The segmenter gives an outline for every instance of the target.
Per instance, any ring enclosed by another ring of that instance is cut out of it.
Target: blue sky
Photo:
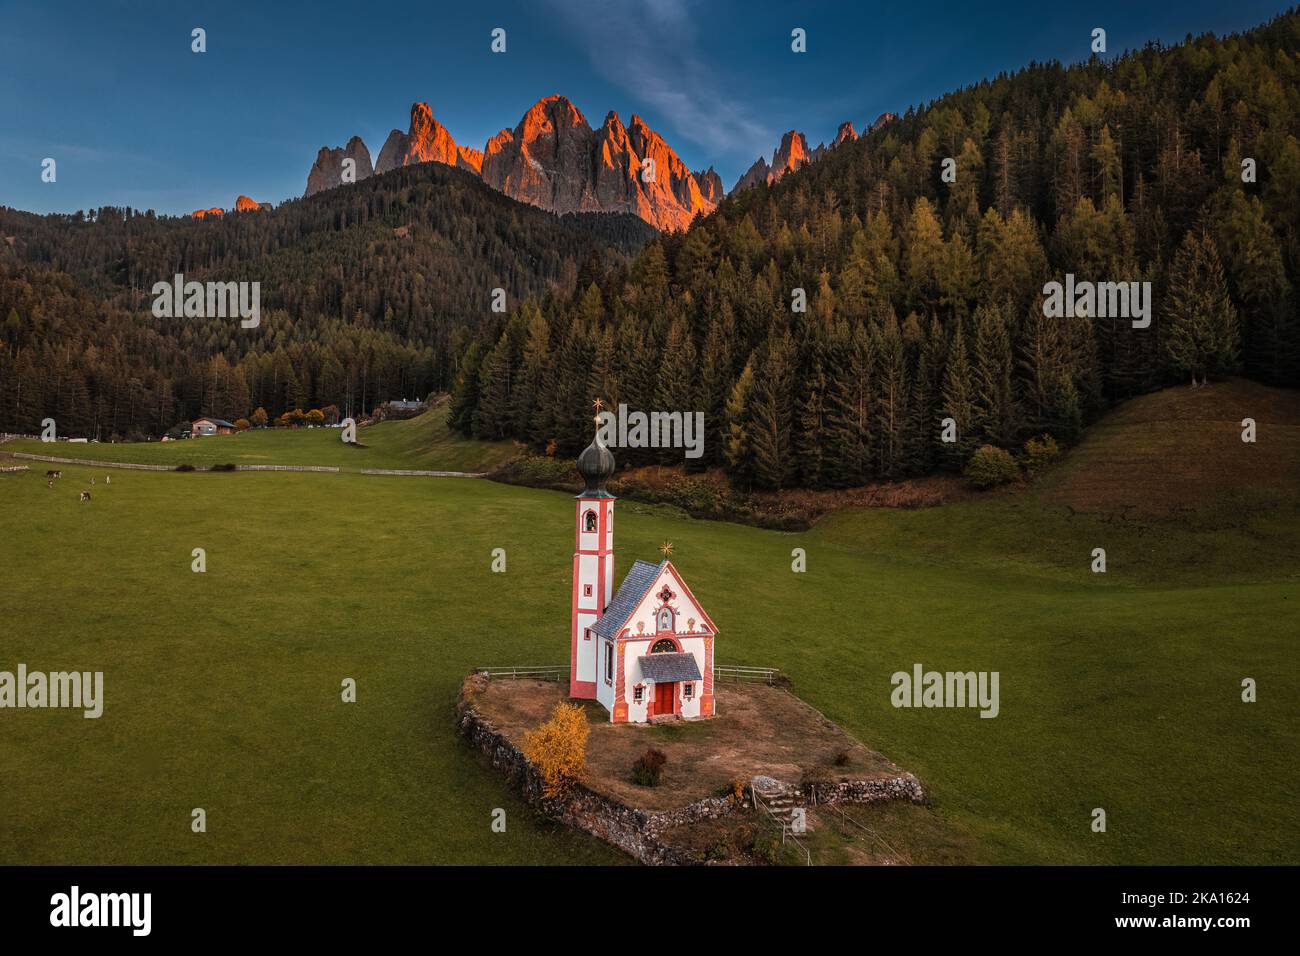
[[[316,150],[361,134],[375,159],[390,128],[406,128],[412,101],[425,100],[458,143],[479,148],[501,127],[513,127],[533,101],[555,92],[567,95],[596,127],[611,109],[627,120],[637,112],[695,169],[715,165],[728,189],[761,152],[769,156],[785,129],[801,129],[813,145],[833,137],[840,121],[851,120],[859,130],[883,111],[901,112],[950,90],[1035,60],[1086,58],[1092,27],[1106,27],[1110,53],[1154,39],[1177,43],[1188,33],[1245,30],[1288,8],[1284,3],[1247,0],[1135,4],[1130,2],[893,4],[634,0],[529,0],[523,3],[317,2],[138,0],[0,0],[0,204],[43,213],[122,204],[179,215],[204,206],[231,207],[238,193],[274,203],[301,194]],[[508,31],[505,55],[490,53],[490,32],[497,26]],[[789,51],[793,27],[807,30],[808,53]],[[207,30],[207,53],[190,52],[192,28]],[[41,182],[41,160],[57,159],[58,182]]]

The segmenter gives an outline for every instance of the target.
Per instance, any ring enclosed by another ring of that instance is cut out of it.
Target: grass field
[[[473,666],[566,661],[573,507],[567,495],[476,481],[374,478],[349,474],[118,474],[86,504],[76,500],[91,471],[71,466],[52,492],[36,474],[0,476],[0,668],[104,670],[107,703],[99,721],[68,711],[0,710],[0,863],[617,863],[621,859],[597,842],[535,820],[453,733],[453,702],[462,677]],[[946,833],[975,848],[961,858],[1014,863],[1294,863],[1300,843],[1296,773],[1300,704],[1295,645],[1300,597],[1300,512],[1294,494],[1246,490],[1173,519],[1071,513],[1060,500],[1077,464],[1106,454],[1087,443],[1032,489],[927,510],[842,512],[797,535],[683,518],[671,509],[619,503],[617,573],[672,539],[676,563],[719,627],[718,661],[782,667],[810,704],[923,781]],[[998,670],[1002,713],[989,721],[972,710],[892,708],[890,675],[918,663],[935,670]],[[1259,703],[1240,702],[1243,677],[1259,681]],[[1092,548],[1107,548],[1107,574],[1089,572]],[[191,808],[206,808],[208,833],[190,833]],[[342,678],[358,680],[358,703],[340,703]],[[492,808],[507,809],[507,833],[490,832]],[[1090,832],[1092,808],[1106,808],[1108,832]],[[792,548],[807,549],[807,573],[791,573]],[[207,573],[190,572],[194,547],[207,549]],[[507,549],[507,573],[489,571],[495,547]],[[1141,481],[1159,483],[1159,460]],[[1251,454],[1240,442],[1220,454]]]
[[[259,429],[235,434],[169,442],[74,444],[60,442],[51,444],[29,439],[8,442],[0,450],[108,462],[208,466],[225,463],[333,466],[353,472],[365,468],[464,471],[485,471],[516,454],[512,442],[483,442],[467,440],[446,428],[446,404],[404,421],[392,421],[357,429],[357,441],[362,447],[343,444],[337,428]]]

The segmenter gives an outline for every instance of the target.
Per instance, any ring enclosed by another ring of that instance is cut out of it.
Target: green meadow
[[[477,480],[393,478],[349,474],[116,472],[82,504],[91,469],[70,466],[52,491],[38,473],[0,476],[0,670],[103,670],[106,702],[100,720],[60,710],[0,710],[0,863],[612,863],[624,859],[598,842],[536,819],[454,734],[453,705],[462,678],[473,666],[566,662],[572,540],[569,496]],[[831,515],[803,534],[692,520],[670,508],[618,503],[617,573],[671,539],[675,562],[720,629],[718,661],[780,667],[808,702],[921,779],[943,824],[978,848],[978,862],[1168,864],[1294,863],[1300,843],[1295,764],[1300,711],[1295,645],[1300,594],[1300,514],[1293,496],[1246,496],[1183,517],[1130,520],[1069,512],[1055,497],[1074,466],[1071,457],[1031,488],[929,509],[852,511]],[[890,676],[918,663],[927,669],[1000,672],[1000,715],[982,720],[975,709],[894,709]],[[1258,681],[1258,703],[1241,702],[1242,678]],[[191,833],[192,808],[206,809],[208,832]],[[1107,573],[1090,572],[1095,547],[1107,549]],[[357,680],[358,702],[341,703],[340,683]],[[507,833],[490,832],[491,812],[507,810]],[[206,549],[207,573],[191,572],[192,549]],[[791,572],[792,548],[806,549],[807,572]],[[493,548],[506,549],[507,572],[491,572]],[[1092,810],[1106,810],[1107,832],[1091,832]]]
[[[344,445],[337,428],[255,429],[236,434],[187,439],[173,442],[103,443],[44,443],[33,438],[6,443],[0,450],[78,459],[143,464],[211,466],[216,464],[330,466],[353,472],[365,468],[464,471],[486,470],[516,454],[514,443],[469,441],[449,431],[446,426],[447,407],[443,405],[409,420],[385,422],[357,430],[358,445]]]

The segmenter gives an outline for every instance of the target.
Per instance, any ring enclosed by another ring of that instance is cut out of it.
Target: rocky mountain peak
[[[371,164],[371,154],[360,137],[354,135],[344,147],[321,147],[309,173],[304,196],[310,196],[325,189],[329,189],[343,184],[343,164],[345,159],[352,159],[354,163],[355,181],[359,181],[372,175],[374,171]]]

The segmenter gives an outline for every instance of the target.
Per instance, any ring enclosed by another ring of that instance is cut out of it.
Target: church
[[[597,437],[579,456],[576,466],[587,487],[576,497],[571,640],[570,697],[600,701],[614,723],[644,723],[656,718],[694,720],[715,715],[713,669],[715,626],[669,560],[654,563],[636,560],[614,594],[614,497],[604,487],[615,471],[614,455]]]

